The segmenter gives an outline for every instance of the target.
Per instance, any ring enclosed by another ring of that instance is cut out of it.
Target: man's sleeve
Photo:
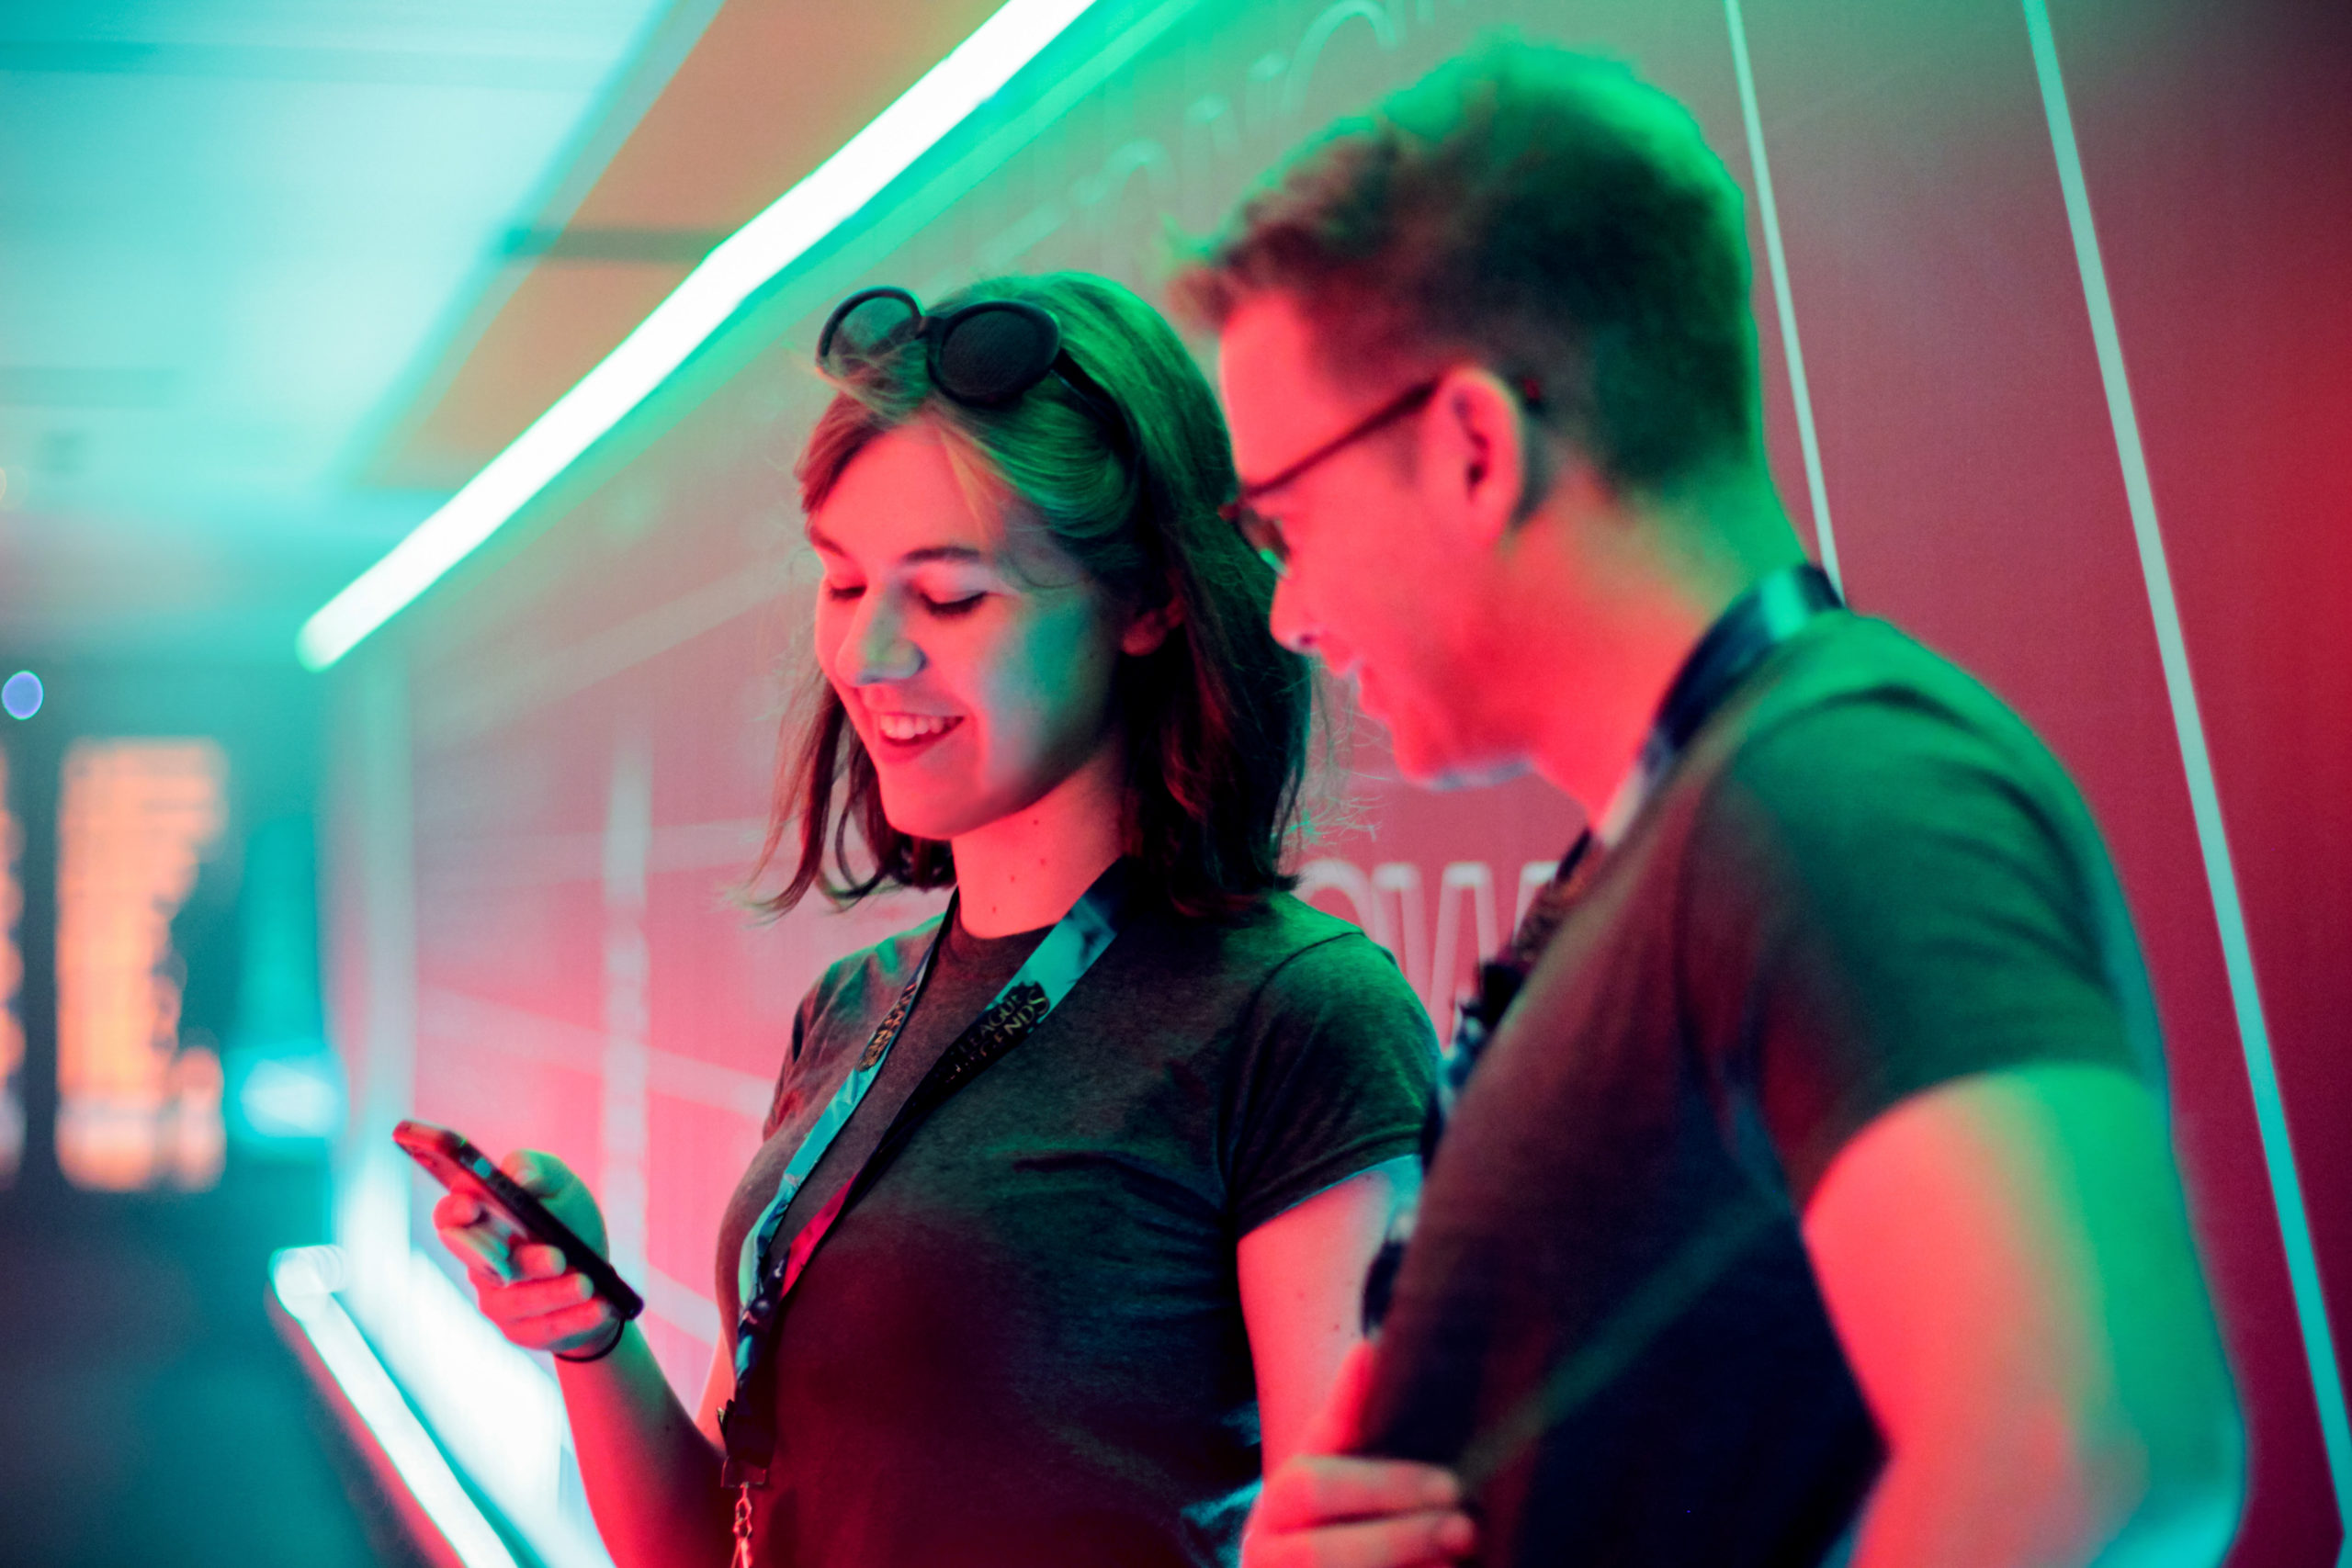
[[[1681,991],[1730,1104],[1755,1103],[1796,1201],[1802,1206],[1840,1148],[1868,1122],[1905,1097],[1963,1076],[2040,1063],[2093,1063],[2139,1070],[2096,900],[2109,873],[2095,834],[2053,761],[2014,753],[1929,704],[1877,696],[1825,706],[1790,719],[1744,745],[1702,806],[1682,883]]]
[[[1312,945],[1283,963],[1261,989],[1244,1021],[1237,1100],[1228,1135],[1229,1202],[1238,1235],[1249,1231],[1324,1189],[1391,1158],[1416,1152],[1433,1092],[1435,1042],[1427,1015],[1388,954],[1360,934],[1352,932]]]

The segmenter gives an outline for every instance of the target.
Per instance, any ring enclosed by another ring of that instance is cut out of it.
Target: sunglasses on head
[[[820,368],[832,377],[846,378],[862,367],[887,360],[918,340],[924,344],[932,386],[943,395],[965,406],[989,409],[1006,407],[1050,376],[1095,415],[1128,454],[1136,450],[1135,434],[1124,410],[1066,351],[1057,320],[1045,308],[1021,300],[984,299],[938,316],[927,315],[912,293],[893,286],[858,290],[835,308],[820,335],[816,358]]]

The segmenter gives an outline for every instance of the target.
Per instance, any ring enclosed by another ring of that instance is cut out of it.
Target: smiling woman
[[[1229,1564],[1262,1468],[1296,1450],[1360,1336],[1360,1284],[1396,1209],[1414,1190],[1434,1051],[1427,1018],[1393,963],[1360,931],[1291,897],[1281,861],[1302,770],[1310,697],[1305,664],[1268,632],[1272,571],[1217,514],[1235,487],[1223,423],[1199,370],[1156,312],[1106,280],[1063,275],[978,284],[932,313],[897,289],[853,295],[825,331],[820,360],[838,389],[798,465],[809,540],[825,566],[815,615],[819,700],[786,744],[765,861],[797,840],[778,912],[817,889],[843,903],[888,886],[955,886],[947,914],[834,964],[802,1003],[759,1149],[719,1224],[717,1296],[735,1332],[718,1349],[698,1414],[681,1407],[639,1335],[547,1248],[518,1248],[513,1280],[475,1269],[483,1307],[516,1343],[558,1353],[588,1495],[622,1565],[717,1562],[732,1523],[738,1563]],[[583,1237],[604,1235],[593,1197],[560,1163],[526,1153],[512,1168]],[[480,1214],[447,1200],[444,1230],[472,1233]]]
[[[1273,578],[1217,513],[1236,485],[1223,421],[1198,370],[1170,326],[1144,302],[1108,280],[1069,274],[983,282],[944,302],[936,321],[998,300],[1050,311],[1060,351],[1023,396],[993,404],[955,396],[935,385],[933,353],[910,335],[891,352],[831,355],[839,394],[818,424],[797,468],[813,541],[827,558],[827,606],[819,615],[821,648],[835,592],[859,577],[825,520],[866,510],[898,484],[929,491],[899,508],[908,571],[921,567],[934,595],[955,589],[926,615],[953,616],[984,577],[1039,597],[1066,590],[1119,626],[1107,696],[1129,799],[1125,845],[1180,910],[1197,915],[1234,911],[1285,881],[1277,863],[1304,768],[1311,689],[1306,661],[1275,643],[1266,627]],[[797,823],[798,859],[771,909],[788,909],[816,885],[851,900],[888,884],[933,888],[955,880],[944,831],[885,809],[893,786],[877,756],[847,741],[860,710],[882,700],[827,663],[828,687],[786,760],[766,859]],[[1072,662],[1049,672],[1056,689],[1096,666]],[[850,871],[852,831],[871,863],[863,875]],[[914,538],[925,527],[956,535]]]

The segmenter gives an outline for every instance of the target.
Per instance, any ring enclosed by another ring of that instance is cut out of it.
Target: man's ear
[[[1532,482],[1527,440],[1518,399],[1500,377],[1481,367],[1461,366],[1442,377],[1421,428],[1420,467],[1426,502],[1475,545],[1491,545],[1505,535],[1521,513],[1522,499]]]
[[[1181,601],[1172,596],[1158,606],[1136,613],[1128,622],[1121,636],[1120,646],[1124,654],[1139,657],[1156,651],[1170,633],[1184,618]]]

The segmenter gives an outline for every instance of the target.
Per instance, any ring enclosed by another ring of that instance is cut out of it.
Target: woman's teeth
[[[886,739],[903,742],[922,739],[944,733],[956,722],[956,718],[941,716],[901,714],[876,714],[875,717],[876,731]]]

